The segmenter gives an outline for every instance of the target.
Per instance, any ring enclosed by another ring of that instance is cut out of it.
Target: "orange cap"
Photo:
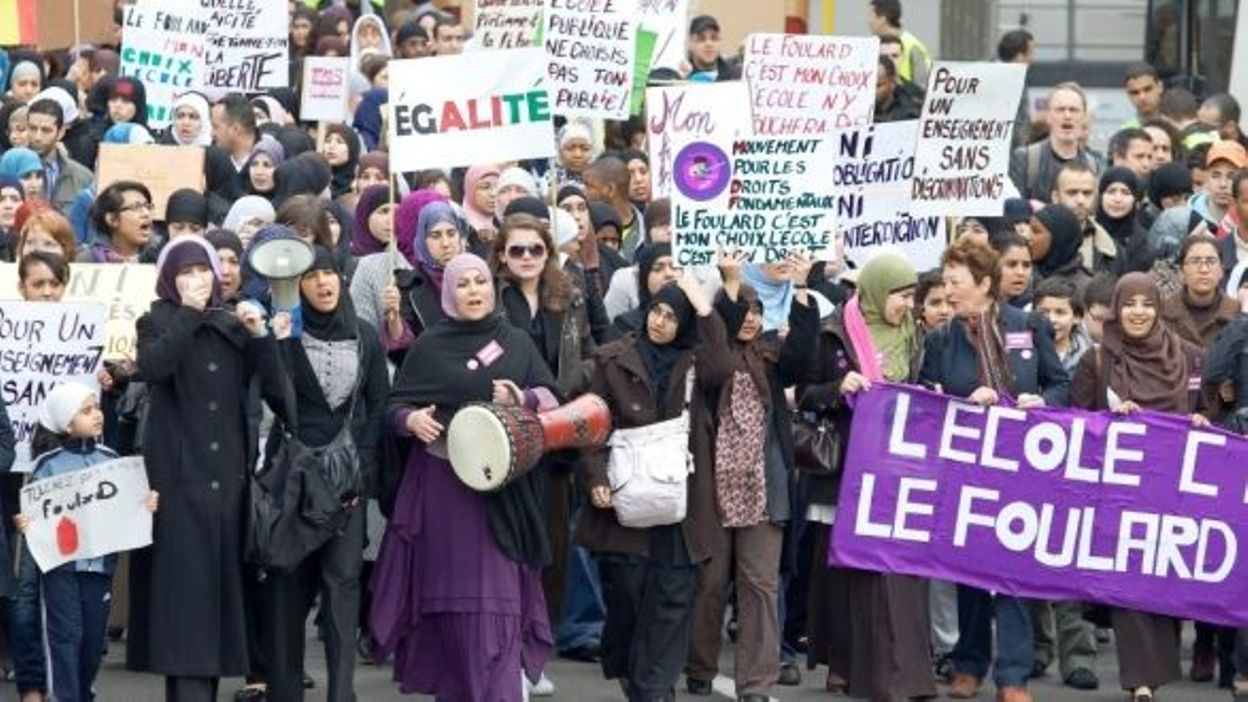
[[[1240,169],[1248,167],[1248,151],[1239,143],[1231,141],[1220,141],[1211,145],[1206,158],[1206,167],[1210,167],[1219,160],[1229,161],[1235,168]]]

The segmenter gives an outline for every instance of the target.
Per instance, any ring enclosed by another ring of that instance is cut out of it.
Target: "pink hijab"
[[[500,171],[497,165],[491,164],[474,165],[466,172],[464,180],[464,193],[462,203],[462,208],[470,225],[474,230],[493,229],[493,212],[486,212],[476,207],[474,196],[477,186],[480,180],[491,175],[498,177]]]

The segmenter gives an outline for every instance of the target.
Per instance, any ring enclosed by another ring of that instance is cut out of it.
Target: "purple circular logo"
[[[682,195],[694,201],[705,201],[713,199],[720,195],[728,185],[731,177],[731,170],[728,155],[716,145],[703,142],[695,142],[687,145],[678,152],[673,163],[673,182]]]

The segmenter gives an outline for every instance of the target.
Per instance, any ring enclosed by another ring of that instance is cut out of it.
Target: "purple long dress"
[[[522,700],[521,671],[535,682],[554,646],[541,585],[540,569],[513,561],[504,555],[490,535],[484,498],[463,485],[455,476],[449,462],[427,452],[422,444],[412,449],[379,554],[373,584],[372,630],[380,645],[379,656],[395,655],[394,677],[403,693],[421,693],[456,702],[509,702]]]

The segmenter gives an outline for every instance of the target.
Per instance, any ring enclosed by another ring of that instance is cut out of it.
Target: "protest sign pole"
[[[327,123],[323,120],[318,120],[317,124],[316,143],[316,150],[318,154],[322,151],[327,135]]]

